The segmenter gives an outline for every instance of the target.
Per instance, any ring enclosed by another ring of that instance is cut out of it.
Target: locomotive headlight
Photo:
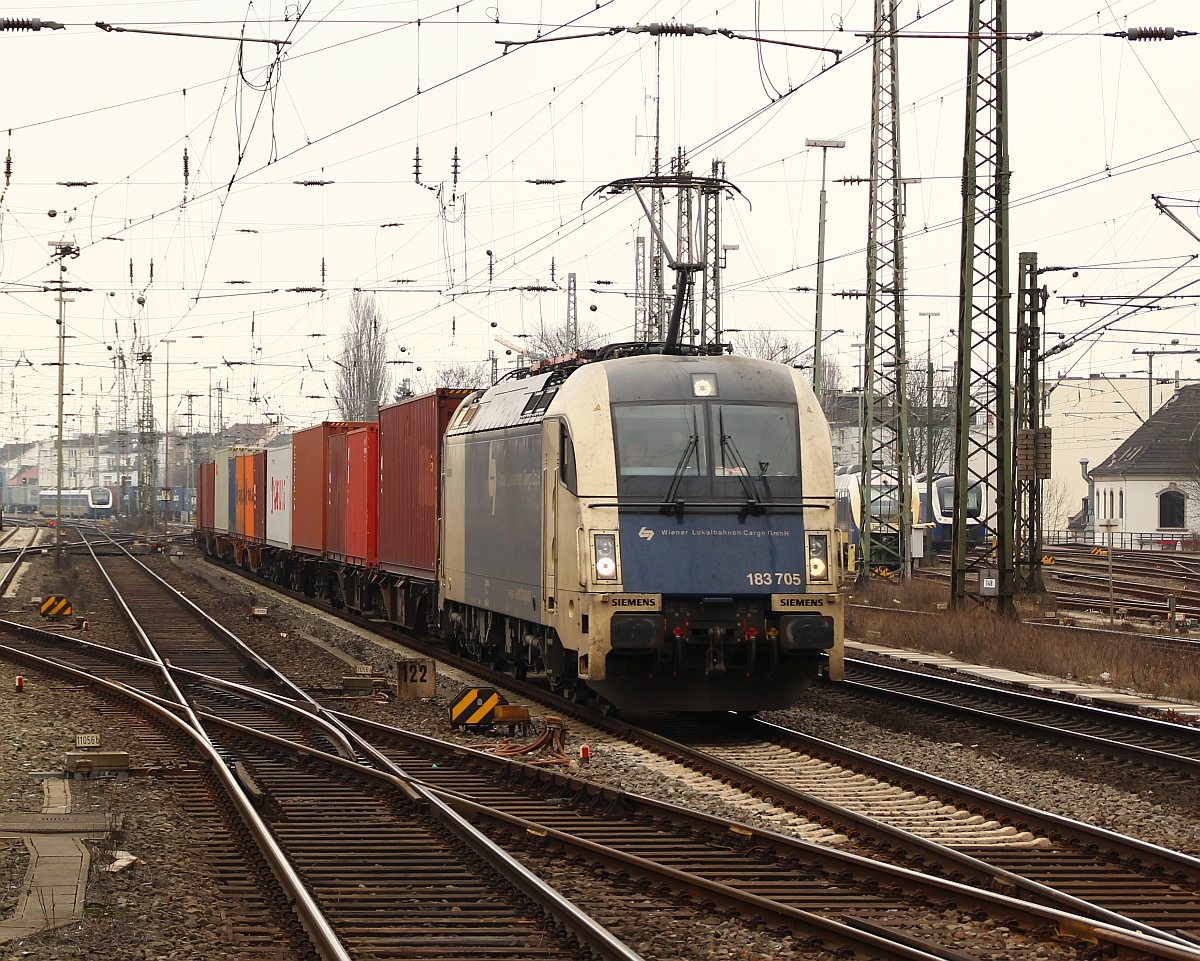
[[[809,579],[813,581],[827,581],[829,577],[829,551],[827,534],[808,534],[808,569]]]
[[[616,538],[615,534],[593,534],[594,556],[594,569],[597,580],[613,581],[617,579]]]

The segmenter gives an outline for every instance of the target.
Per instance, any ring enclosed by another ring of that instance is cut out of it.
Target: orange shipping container
[[[236,497],[235,532],[244,537],[248,534],[246,519],[247,497],[247,490],[250,483],[252,483],[253,473],[250,455],[244,454],[238,454],[235,460],[236,481],[235,491]]]

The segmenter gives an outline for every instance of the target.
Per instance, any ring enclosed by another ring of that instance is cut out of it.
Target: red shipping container
[[[216,463],[211,461],[204,465],[205,471],[205,491],[204,504],[206,529],[215,530],[215,501]]]
[[[378,426],[373,424],[365,428],[349,432],[346,436],[347,473],[345,543],[345,560],[350,563],[372,568],[378,566],[377,538],[378,466]]]
[[[379,467],[378,546],[379,566],[389,571],[433,579],[437,570],[442,438],[453,415],[462,401],[472,391],[441,389],[379,409]]]
[[[265,450],[252,454],[253,466],[253,482],[251,488],[253,497],[252,510],[248,516],[248,522],[251,522],[252,538],[255,542],[265,542],[265,524],[267,491],[266,474],[266,464],[267,454]]]
[[[295,551],[320,556],[325,555],[326,511],[329,479],[327,465],[327,439],[332,436],[365,426],[363,422],[326,422],[293,434],[292,452],[293,460],[292,491],[292,543]]]
[[[327,474],[325,526],[325,554],[332,560],[341,561],[345,560],[346,546],[347,481],[346,433],[340,432],[327,436],[326,465]]]

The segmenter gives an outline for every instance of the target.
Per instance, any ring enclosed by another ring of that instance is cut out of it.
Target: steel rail
[[[640,961],[640,956],[599,924],[585,912],[518,862],[439,799],[418,787],[417,793],[448,830],[525,894],[539,903],[558,921],[607,961]],[[188,672],[220,686],[239,688],[244,696],[251,692],[257,697],[268,700],[276,706],[303,714],[308,723],[320,726],[335,744],[342,743],[351,755],[356,749],[386,767],[399,784],[412,784],[410,779],[370,745],[339,722],[326,716],[326,709],[277,671],[235,635],[144,564],[125,551],[129,558],[170,595],[231,645],[238,656],[247,659],[273,678],[281,678],[286,689],[296,693],[296,703],[226,680]],[[153,651],[154,646],[93,552],[93,557],[103,573],[115,598],[147,649]],[[412,798],[414,789],[410,786],[401,789]],[[170,674],[181,670],[164,664]],[[172,676],[170,684],[178,692]]]
[[[865,681],[848,677],[842,683],[845,689],[965,716],[985,726],[1001,726],[1054,739],[1095,752],[1196,776],[1200,774],[1200,729],[1122,712],[1014,691],[847,658],[847,668],[868,675]],[[1071,730],[1049,721],[1037,721],[1007,713],[994,713],[938,697],[939,691],[954,696],[986,700],[1001,708],[1023,709],[1042,714],[1057,714],[1116,729],[1125,728],[1135,736],[1139,734],[1182,742],[1190,740],[1196,753],[1192,756],[1144,746],[1104,736]],[[871,682],[872,676],[888,681],[935,689],[928,695],[900,690],[885,684]]]
[[[131,699],[144,710],[189,736],[208,760],[226,792],[242,818],[275,878],[289,899],[301,923],[323,961],[351,961],[351,956],[344,947],[265,823],[246,797],[242,787],[221,756],[204,732],[173,713],[156,698],[149,697],[124,685],[88,674],[66,665],[1,644],[0,650],[47,670],[62,672],[116,695]]]
[[[27,552],[32,546],[32,540],[31,543],[17,550],[16,554],[9,563],[9,568],[0,579],[0,595],[7,591],[15,576]],[[36,533],[34,539],[36,541]]]

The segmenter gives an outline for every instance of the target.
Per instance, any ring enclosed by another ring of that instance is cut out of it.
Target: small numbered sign
[[[417,658],[398,661],[397,668],[396,694],[398,698],[407,699],[434,697],[436,690],[435,660],[431,658]]]

